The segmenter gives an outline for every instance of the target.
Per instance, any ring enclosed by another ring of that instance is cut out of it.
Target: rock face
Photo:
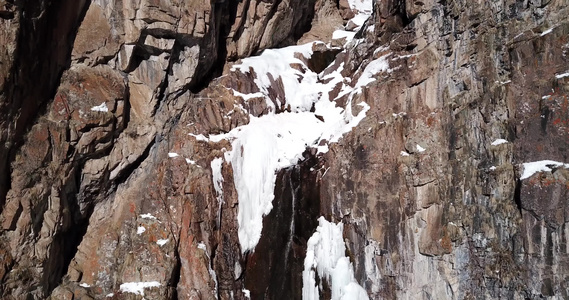
[[[569,2],[565,0],[535,1],[447,1],[361,0],[219,1],[0,1],[0,236],[0,299],[301,299],[307,246],[321,216],[334,223],[342,222],[345,246],[355,279],[371,299],[569,299],[569,180],[568,159],[569,31]],[[298,83],[317,73],[317,85],[343,78],[317,99],[330,99],[346,116],[366,116],[336,142],[320,139],[316,146],[306,148],[297,164],[277,170],[271,209],[263,216],[261,237],[253,250],[245,251],[239,237],[241,200],[234,165],[227,157],[234,145],[232,138],[219,138],[267,116],[308,113],[325,122],[314,102],[307,108],[293,106],[285,76],[258,74],[260,69],[239,70],[236,66],[268,49],[313,42],[309,57],[296,53],[298,61],[279,71],[296,73]],[[331,299],[335,282],[322,278],[319,283],[321,299]],[[271,82],[266,89],[258,84],[264,75]]]

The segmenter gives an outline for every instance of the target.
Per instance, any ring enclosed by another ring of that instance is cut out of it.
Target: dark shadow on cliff
[[[302,274],[307,241],[314,232],[318,224],[317,219],[320,215],[320,189],[317,174],[314,170],[318,168],[318,158],[311,156],[297,166],[280,171],[277,177],[275,189],[275,198],[273,202],[273,208],[269,214],[263,218],[263,228],[260,240],[253,253],[248,255],[247,266],[244,274],[245,278],[245,287],[251,291],[251,299],[302,299]]]

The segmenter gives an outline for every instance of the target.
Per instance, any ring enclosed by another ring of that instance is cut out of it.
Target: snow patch
[[[148,288],[159,287],[162,285],[157,281],[152,281],[150,282],[132,282],[124,283],[120,285],[120,291],[124,293],[132,293],[136,295],[140,295],[144,296],[144,289]]]
[[[91,107],[91,111],[106,112],[110,111],[109,110],[105,102],[103,102],[103,103],[97,106],[95,106]]]
[[[110,293],[106,295],[107,298],[111,298],[114,297],[114,293]]]
[[[241,93],[233,89],[231,89],[234,95],[243,98],[243,100],[247,101],[254,98],[264,98],[265,96],[263,93],[259,92],[247,94]]]
[[[187,135],[193,136],[198,141],[202,141],[209,142],[209,138],[206,137],[202,134],[195,135],[195,134],[190,133]]]
[[[390,72],[389,65],[387,58],[392,54],[390,53],[381,57],[370,62],[366,67],[360,76],[357,83],[355,87],[357,91],[361,92],[361,87],[365,86],[372,82],[376,80],[374,77],[377,74],[385,71]]]
[[[157,220],[157,218],[152,215],[148,213],[144,214],[141,214],[140,217],[144,219]]]
[[[553,168],[558,168],[560,167],[569,168],[569,164],[567,164],[560,162],[549,160],[542,160],[533,162],[523,163],[523,172],[520,178],[522,180],[530,177],[536,173],[541,172],[551,172]]]
[[[565,77],[569,77],[569,72],[565,72],[567,73],[557,74],[554,76],[558,79],[560,79]]]
[[[203,251],[207,251],[206,245],[202,242],[200,242],[199,244],[198,242],[197,248],[203,250]]]
[[[354,37],[356,33],[357,32],[352,31],[340,30],[335,30],[332,35],[332,39],[334,40],[346,38],[346,41],[351,41]]]
[[[86,283],[82,283],[78,285],[85,288],[88,288],[92,286]]]
[[[491,166],[489,169],[489,170],[494,171],[496,170],[496,167],[495,166]]]
[[[256,76],[254,81],[259,89],[261,94],[265,95],[269,95],[269,88],[273,86],[275,82],[280,76],[286,99],[276,99],[279,105],[286,103],[289,104],[294,112],[310,110],[312,103],[316,100],[316,96],[311,92],[310,85],[315,83],[317,79],[317,75],[309,70],[302,61],[295,56],[295,53],[309,59],[312,55],[313,42],[303,45],[293,46],[277,49],[267,49],[259,56],[243,59],[241,63],[233,66],[231,71],[239,71],[243,73],[249,73],[254,72]],[[269,97],[265,97],[267,106],[274,111],[276,106]],[[291,67],[291,64],[296,64],[302,66],[301,70]],[[298,79],[302,79],[300,83]]]
[[[551,28],[550,28],[544,31],[540,34],[540,36],[544,36],[552,32],[555,27]]]
[[[342,234],[343,230],[343,223],[335,224],[327,221],[324,217],[320,217],[318,226],[315,233],[308,239],[306,257],[304,261],[302,297],[305,300],[315,300],[320,299],[319,290],[315,276],[318,275],[321,280],[326,280],[330,285],[332,294],[330,299],[335,300],[349,299],[354,300],[364,300],[369,298],[364,289],[356,281],[354,275],[353,267],[348,257],[345,256],[345,245]]]
[[[140,225],[137,229],[137,234],[140,235],[146,231],[145,227],[141,226]]]
[[[170,241],[168,240],[170,239],[160,239],[158,240],[157,240],[156,244],[160,245],[158,246],[163,246]]]
[[[426,149],[422,147],[418,144],[417,143],[416,148],[418,152],[422,152],[426,151]]]
[[[170,152],[169,154],[168,152],[168,157],[172,158],[180,156],[176,153]]]
[[[250,295],[250,291],[246,289],[242,289],[242,291],[246,298],[251,299]]]
[[[409,156],[410,154],[409,153],[405,151],[401,151],[400,154],[402,156]]]
[[[508,143],[508,141],[504,139],[498,139],[494,140],[491,144],[492,146],[496,146],[502,144]]]
[[[185,159],[188,164],[192,164],[195,165],[196,163],[197,162],[188,158],[187,158]]]

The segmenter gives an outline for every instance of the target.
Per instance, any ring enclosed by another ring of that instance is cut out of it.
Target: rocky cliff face
[[[362,299],[569,299],[569,160],[568,155],[569,121],[569,2],[562,0],[432,1],[379,0],[201,1],[34,1],[0,0],[0,299],[337,299],[356,295]]]

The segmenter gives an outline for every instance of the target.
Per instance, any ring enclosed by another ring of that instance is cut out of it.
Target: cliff
[[[36,1],[0,0],[0,299],[554,299],[569,299],[569,56],[569,2],[565,0],[425,1],[395,0],[246,0]]]

